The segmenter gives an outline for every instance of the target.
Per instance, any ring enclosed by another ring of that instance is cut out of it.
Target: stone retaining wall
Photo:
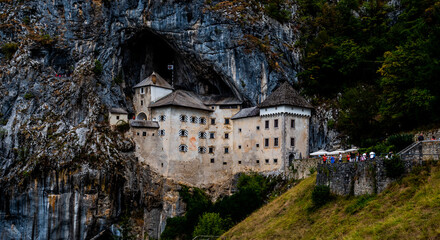
[[[319,164],[317,168],[318,174],[317,173],[316,185],[324,185],[329,186],[332,193],[339,195],[353,195],[357,196],[359,195],[379,193],[383,191],[388,185],[395,180],[387,177],[384,165],[383,160],[375,160],[373,161],[343,163],[325,164]],[[405,172],[409,172],[414,165],[418,164],[418,161],[405,161]]]

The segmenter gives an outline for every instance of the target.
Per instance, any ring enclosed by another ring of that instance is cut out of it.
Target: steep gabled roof
[[[242,109],[230,119],[234,120],[237,119],[250,117],[259,116],[260,112],[260,109],[257,107],[249,107],[251,108],[246,108]]]
[[[177,106],[186,107],[190,108],[203,110],[208,111],[212,111],[211,109],[204,105],[204,104],[201,100],[198,95],[192,92],[182,90],[178,90],[158,100],[150,105],[151,108],[154,108],[166,106]]]
[[[148,86],[155,86],[164,88],[169,89],[173,89],[173,87],[164,79],[158,74],[155,72],[153,72],[150,76],[145,79],[133,87],[134,88],[138,88]]]
[[[210,95],[206,96],[201,96],[200,97],[205,105],[238,105],[242,104],[242,101],[234,97],[227,97],[219,95]]]
[[[265,99],[259,106],[261,108],[284,105],[289,105],[299,107],[309,108],[313,108],[314,107],[301,96],[299,94],[291,85],[291,84],[286,81],[282,84]]]
[[[128,114],[128,113],[125,109],[119,108],[111,108],[110,111],[110,113],[119,114]]]

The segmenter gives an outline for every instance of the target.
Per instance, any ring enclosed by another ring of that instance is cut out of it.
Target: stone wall
[[[303,159],[299,160],[294,160],[291,165],[290,168],[290,172],[291,176],[295,179],[303,179],[310,175],[312,171],[316,171],[318,164],[322,161],[319,159]]]
[[[318,164],[317,170],[318,172],[316,182],[317,185],[324,185],[329,186],[332,193],[339,195],[353,195],[357,196],[359,195],[379,193],[383,191],[395,179],[388,178],[386,175],[386,171],[384,165],[383,160],[374,160],[376,161],[354,162],[337,164],[339,163],[331,164]],[[405,161],[405,172],[409,172],[415,164],[419,163],[416,161]]]
[[[440,141],[438,140],[428,140],[421,142],[417,142],[414,146],[406,151],[402,151],[401,158],[404,160],[412,159],[417,160],[439,160],[440,158]]]

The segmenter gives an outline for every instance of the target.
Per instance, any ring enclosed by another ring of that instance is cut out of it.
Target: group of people
[[[424,137],[422,133],[420,133],[420,134],[417,138],[418,141],[424,141]],[[435,136],[433,135],[430,140],[437,140]]]
[[[336,161],[340,161],[338,162],[341,163],[343,162],[343,158],[345,158],[346,162],[357,162],[369,160],[373,160],[377,157],[376,156],[375,152],[370,152],[368,157],[367,153],[363,153],[362,155],[359,153],[355,154],[355,153],[348,154],[344,157],[341,152],[337,157],[337,158],[333,155],[329,156],[326,154],[323,155],[322,159],[324,164],[328,163],[335,163]]]

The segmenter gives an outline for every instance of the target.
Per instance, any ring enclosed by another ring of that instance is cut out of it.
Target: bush
[[[34,96],[33,94],[28,92],[28,93],[25,94],[24,97],[26,100],[29,100],[35,97]]]
[[[394,156],[390,159],[386,159],[384,160],[384,164],[387,176],[395,179],[400,177],[404,174],[405,170],[404,162],[397,156]]]
[[[403,149],[413,143],[413,135],[409,134],[394,134],[396,135],[391,135],[387,140],[388,145],[391,145],[393,151],[397,152]]]
[[[130,127],[129,123],[126,122],[122,120],[120,120],[116,126],[116,128],[118,131],[124,133],[122,132],[127,132],[130,128]]]
[[[227,225],[226,221],[220,217],[220,214],[216,213],[204,213],[199,219],[198,223],[194,230],[193,235],[193,237],[202,236],[200,235],[219,236],[226,231]]]
[[[332,197],[330,193],[330,189],[329,186],[321,185],[316,185],[312,193],[312,201],[315,207],[319,207],[322,206],[328,202],[331,201]]]
[[[119,72],[115,78],[113,80],[114,83],[118,85],[122,83],[123,81],[123,77],[122,72]]]
[[[14,42],[10,42],[12,43],[6,43],[1,47],[1,51],[4,55],[7,60],[11,59],[13,55],[14,55],[18,48],[18,44]]]
[[[97,75],[101,75],[103,71],[103,67],[101,62],[99,60],[95,60],[94,65],[95,63],[93,70],[93,72]]]

